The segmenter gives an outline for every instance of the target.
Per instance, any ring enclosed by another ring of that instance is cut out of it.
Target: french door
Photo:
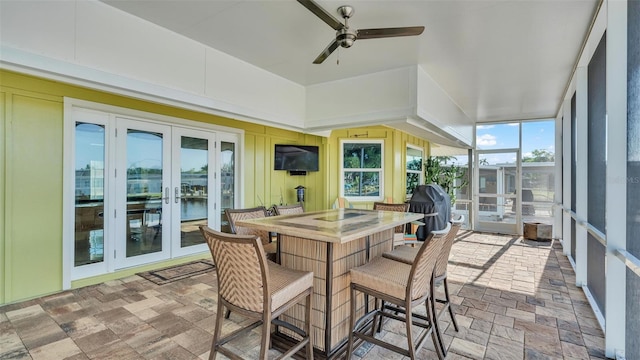
[[[520,199],[521,187],[521,162],[519,149],[503,149],[499,150],[476,150],[474,173],[474,216],[475,230],[511,234],[519,234],[522,227]]]
[[[220,230],[221,218],[217,204],[221,201],[232,202],[225,207],[235,207],[236,179],[237,134],[219,133],[215,131],[80,109],[73,109],[73,126],[69,126],[67,136],[72,140],[68,150],[74,160],[72,184],[74,195],[69,191],[67,197],[74,198],[73,206],[74,212],[66,211],[73,219],[74,228],[68,227],[67,246],[71,255],[67,265],[71,267],[70,280],[107,273],[120,269],[206,251],[207,247],[199,231],[200,224]],[[220,171],[220,162],[223,167],[224,178],[221,185],[215,174]]]
[[[215,143],[215,134],[199,130],[179,128],[174,128],[172,143],[172,161],[173,167],[170,194],[173,198],[170,202],[174,215],[171,219],[171,238],[175,240],[171,242],[173,256],[179,256],[207,250],[205,241],[199,230],[199,225],[207,225],[214,228],[219,229],[219,223],[214,210],[218,202],[215,188],[213,172],[208,171],[216,168]]]
[[[167,221],[172,216],[171,199],[171,126],[120,118],[116,118],[116,150],[115,177],[116,187],[114,196],[116,206],[114,217],[116,225],[115,269],[161,260],[168,258],[170,253],[169,232],[170,227]]]

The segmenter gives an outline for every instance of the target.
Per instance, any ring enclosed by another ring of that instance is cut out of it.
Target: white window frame
[[[340,153],[339,190],[340,197],[343,197],[350,202],[357,202],[380,201],[384,198],[384,154],[384,139],[364,139],[360,140],[344,139],[340,141]],[[381,161],[380,168],[376,171],[375,168],[354,168],[344,169],[344,144],[354,144],[352,143],[367,144],[380,144],[381,150]],[[379,176],[379,196],[345,196],[344,191],[344,175],[345,171],[351,172],[378,172]]]
[[[405,155],[405,168],[406,170],[405,185],[406,188],[406,181],[408,177],[408,174],[418,173],[419,176],[418,185],[424,184],[424,160],[425,158],[424,153],[424,149],[415,145],[410,144],[406,144],[407,153]],[[408,164],[407,161],[409,148],[418,151],[422,154],[421,159],[420,170],[411,170],[407,168]],[[406,198],[410,198],[412,194],[409,189],[406,189]]]

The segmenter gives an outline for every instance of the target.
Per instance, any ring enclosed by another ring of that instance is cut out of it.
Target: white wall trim
[[[117,114],[120,115],[154,122],[167,123],[194,128],[204,128],[209,130],[233,133],[243,135],[244,133],[243,129],[236,128],[213,124],[206,123],[180,118],[137,110],[111,105],[89,101],[67,97],[64,97],[65,105],[72,107],[82,108]]]
[[[125,76],[94,69],[81,65],[58,60],[2,45],[0,49],[0,68],[29,75],[62,82],[137,99],[228,118],[300,132],[304,132],[304,128],[288,125],[281,114],[274,114],[256,110],[204,96],[156,84],[151,83]]]
[[[562,127],[562,167],[563,165],[562,174],[562,199],[563,209],[571,209],[571,169],[572,164],[571,151],[571,139],[572,135],[571,128],[571,101],[573,94],[572,92],[564,101],[563,109],[564,117]],[[571,228],[571,215],[566,211],[562,211],[563,227],[562,226],[563,252],[567,257],[571,258],[572,239]]]
[[[587,182],[588,176],[588,158],[587,160],[588,149],[588,71],[587,67],[579,67],[577,70],[576,95],[576,174],[576,221],[578,225],[586,222],[588,217],[588,186]],[[576,286],[582,286],[587,284],[587,230],[585,226],[576,226],[576,244],[575,248],[576,278]]]
[[[599,324],[601,329],[605,332],[605,338],[606,336],[606,332],[605,328],[606,322],[604,315],[600,311],[595,299],[590,291],[588,286],[584,285],[582,289],[594,313]],[[612,356],[606,355],[610,358]]]
[[[562,115],[557,116],[555,120],[555,148],[556,150],[554,176],[554,189],[556,189],[554,194],[553,216],[553,232],[552,236],[554,239],[558,239],[562,238],[562,211],[561,211],[563,199],[563,193],[564,191],[562,182],[563,166],[563,156],[557,156],[559,149],[560,155],[564,152],[562,140],[563,136],[563,116],[567,116],[566,111],[564,111]],[[566,101],[563,101],[564,105],[566,105]]]
[[[606,315],[605,342],[605,356],[614,358],[619,351],[624,351],[626,342],[626,266],[616,258],[616,250],[626,250],[627,232],[627,122],[627,0],[608,0],[607,5],[607,34],[606,70],[607,145],[606,192],[606,223],[607,239],[606,252],[605,311]]]

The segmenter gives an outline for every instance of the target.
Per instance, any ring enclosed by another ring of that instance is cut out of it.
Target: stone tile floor
[[[456,238],[449,264],[449,282],[460,331],[456,333],[446,314],[441,319],[449,359],[604,359],[604,341],[603,334],[582,290],[575,286],[575,275],[558,242],[541,243],[503,235],[463,232]],[[216,284],[215,271],[160,286],[136,276],[0,307],[0,359],[207,359],[214,326],[216,303]],[[252,334],[231,344],[243,357],[249,359],[257,357],[259,335],[255,329]],[[354,355],[354,359],[400,359],[404,357],[379,347],[365,344]],[[390,320],[378,336],[406,345],[402,324]],[[437,358],[430,340],[420,352],[420,359]],[[234,314],[222,328],[231,332],[243,318]],[[272,349],[269,357],[274,358],[280,354]]]

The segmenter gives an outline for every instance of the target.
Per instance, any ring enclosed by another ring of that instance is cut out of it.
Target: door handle
[[[180,197],[179,188],[177,187],[175,187],[175,191],[174,195],[175,193],[174,199],[175,197],[175,203],[179,203],[179,200],[182,198]]]
[[[165,195],[166,195],[163,199],[167,205],[168,204],[169,204],[170,197],[169,196],[169,189],[167,186],[165,189]]]

